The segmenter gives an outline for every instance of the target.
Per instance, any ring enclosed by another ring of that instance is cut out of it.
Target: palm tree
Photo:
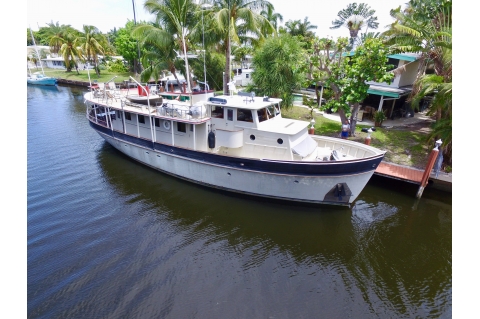
[[[313,25],[308,21],[308,17],[305,17],[303,22],[300,20],[293,20],[295,21],[290,20],[286,22],[285,26],[288,33],[293,36],[301,36],[305,38],[313,38],[314,34],[313,29],[317,29],[317,26]]]
[[[76,40],[80,45],[81,52],[82,52],[86,61],[92,61],[95,67],[96,76],[100,76],[100,70],[98,64],[98,54],[104,55],[104,48],[103,46],[107,41],[105,37],[96,27],[87,25],[83,25],[83,34]]]
[[[264,37],[264,32],[272,33],[275,32],[274,28],[266,18],[260,14],[261,10],[269,9],[267,7],[273,7],[270,2],[263,0],[213,0],[213,20],[216,25],[216,30],[223,43],[223,48],[226,56],[225,75],[226,79],[224,80],[223,89],[225,94],[228,94],[228,88],[227,84],[230,78],[231,68],[230,70],[231,56],[231,40],[239,44],[244,41],[250,38],[249,34],[253,35],[252,39],[257,40]]]
[[[377,29],[379,24],[378,24],[376,15],[374,17],[375,10],[371,9],[367,4],[363,3],[358,4],[356,3],[351,3],[346,8],[339,11],[337,15],[339,19],[333,20],[331,29],[337,29],[343,26],[348,28],[350,35],[350,45],[353,47],[359,31],[366,26],[368,31],[368,28]]]
[[[161,32],[151,33],[158,37],[155,42],[166,45],[170,43],[173,43],[176,49],[184,55],[186,71],[185,77],[187,81],[189,89],[191,88],[191,76],[188,65],[188,61],[186,53],[190,47],[190,34],[197,24],[198,18],[195,14],[195,12],[198,8],[194,0],[147,0],[144,4],[144,8],[157,17],[155,22],[163,27],[163,31]],[[141,27],[138,32],[149,32]]]
[[[72,68],[75,67],[78,74],[78,60],[83,61],[83,56],[82,52],[80,48],[80,44],[78,40],[79,38],[76,33],[70,32],[65,34],[61,40],[62,44],[59,51],[64,60],[65,65],[67,69],[67,72],[71,72]]]
[[[273,6],[268,6],[266,10],[262,10],[260,13],[261,15],[267,19],[274,28],[274,29],[278,31],[278,21],[281,22],[283,22],[283,17],[280,13],[276,13]]]
[[[178,83],[177,71],[180,60],[179,60],[177,52],[175,50],[175,44],[174,37],[163,29],[160,25],[153,23],[155,24],[140,24],[135,27],[132,32],[132,36],[139,39],[139,43],[144,50],[142,55],[141,62],[144,68],[140,75],[141,81],[146,82],[153,78],[156,82],[161,78],[164,71],[166,70],[172,73]]]
[[[66,34],[76,31],[69,25],[60,25],[58,21],[56,24],[52,22],[47,24],[49,27],[42,27],[38,32],[42,34],[42,38],[47,38],[49,44],[51,53],[58,54],[63,43],[62,39]]]
[[[413,105],[418,105],[418,100],[429,95],[434,95],[430,108],[430,112],[435,114],[436,122],[433,128],[433,133],[438,136],[443,136],[447,141],[451,141],[451,137],[445,136],[445,123],[451,123],[452,107],[451,95],[452,69],[452,5],[450,1],[441,2],[430,0],[416,1],[412,0],[404,11],[399,8],[391,10],[390,14],[397,20],[390,25],[390,29],[382,34],[385,38],[385,43],[389,45],[393,53],[406,52],[421,52],[420,65],[412,92],[409,98]],[[443,144],[443,154],[446,161],[451,160],[451,146],[448,142]],[[435,76],[430,76],[425,73],[428,67],[432,67]],[[397,69],[393,72],[402,73],[402,69]]]

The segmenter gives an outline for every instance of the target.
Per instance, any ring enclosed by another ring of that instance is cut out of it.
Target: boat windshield
[[[280,114],[280,112],[279,105],[277,104],[271,104],[273,105],[269,105],[266,109],[268,116],[268,118],[272,118]]]

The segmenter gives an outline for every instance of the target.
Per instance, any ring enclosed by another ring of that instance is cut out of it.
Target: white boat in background
[[[176,177],[206,186],[226,191],[272,199],[295,202],[349,206],[359,195],[384,157],[385,151],[364,144],[342,139],[308,134],[309,122],[283,118],[280,109],[281,99],[255,96],[251,93],[240,92],[236,95],[224,95],[189,101],[165,100],[159,106],[147,100],[147,104],[134,103],[125,98],[129,92],[122,92],[121,98],[101,97],[87,91],[84,96],[86,107],[86,116],[90,125],[98,134],[119,151],[147,166]]]
[[[43,67],[40,60],[40,65],[42,69],[42,72],[35,72],[32,74],[27,61],[27,66],[29,69],[29,74],[27,74],[27,84],[38,85],[49,86],[53,86],[57,84],[57,79],[53,77],[46,76],[44,72]],[[30,27],[30,31],[36,54],[38,59],[40,59],[40,55],[37,49],[35,41],[32,31]]]

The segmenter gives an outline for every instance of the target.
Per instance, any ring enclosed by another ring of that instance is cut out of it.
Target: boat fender
[[[170,125],[171,127],[170,121],[164,120],[163,122],[163,126],[166,130],[170,130]]]
[[[209,148],[213,149],[214,147],[215,149],[215,133],[212,131],[210,131],[208,135],[208,144]]]

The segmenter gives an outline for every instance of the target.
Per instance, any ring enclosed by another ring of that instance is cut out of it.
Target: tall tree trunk
[[[356,136],[355,133],[356,124],[357,120],[357,116],[360,106],[360,104],[359,103],[355,103],[353,107],[353,108],[350,120],[350,136]]]

